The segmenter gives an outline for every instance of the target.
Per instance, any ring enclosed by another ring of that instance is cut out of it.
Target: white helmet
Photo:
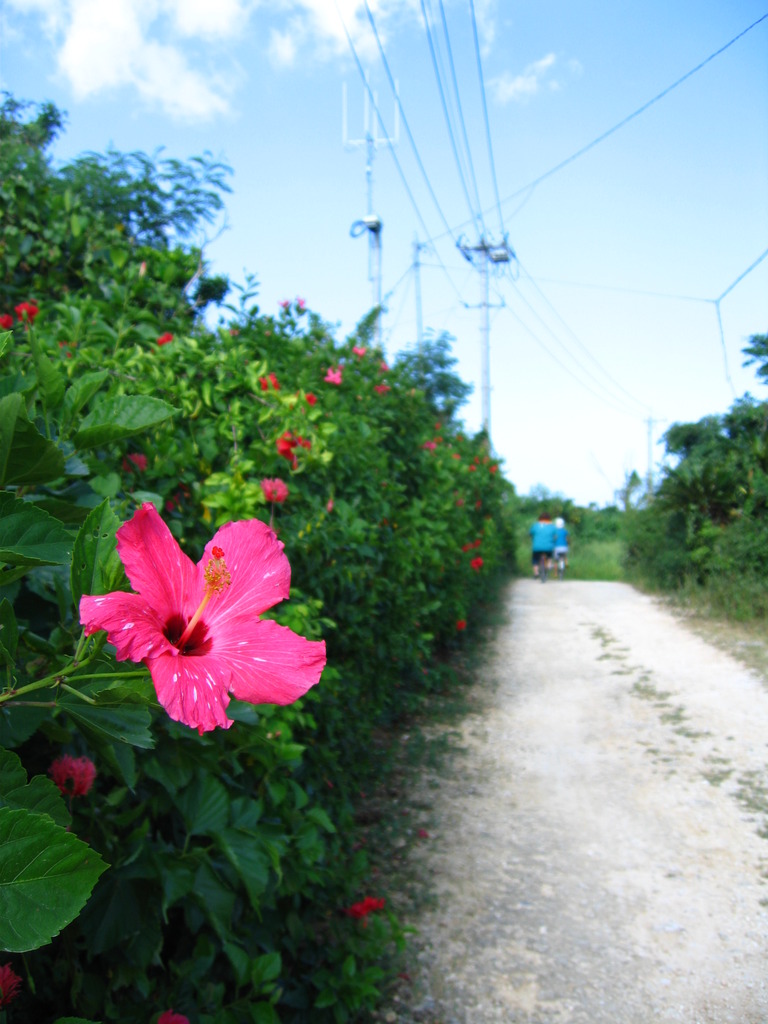
[[[559,517],[555,519],[555,523],[556,527],[560,529],[564,527],[565,524],[563,518]]]

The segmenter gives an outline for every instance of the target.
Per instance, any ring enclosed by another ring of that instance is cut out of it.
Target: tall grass
[[[626,579],[623,563],[625,547],[623,541],[616,539],[596,539],[580,542],[577,538],[571,546],[566,573],[566,579],[580,580],[621,581]],[[518,537],[517,548],[517,564],[520,575],[532,575],[530,540],[527,533]]]

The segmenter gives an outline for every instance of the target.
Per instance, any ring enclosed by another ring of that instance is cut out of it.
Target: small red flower
[[[285,501],[289,494],[289,490],[286,484],[279,478],[273,479],[262,479],[260,482],[262,490],[267,501],[275,503],[281,503]]]
[[[483,565],[483,561],[482,557],[478,556],[470,560],[470,565],[472,569],[479,572]]]
[[[266,377],[260,377],[259,382],[261,389],[264,391],[268,390],[271,385],[274,390],[280,390],[280,386],[275,374],[270,372]]]
[[[338,386],[342,384],[342,368],[338,365],[336,368],[332,367],[329,367],[325,377],[324,376],[324,381]]]
[[[461,631],[465,630],[467,625],[466,620],[462,619],[458,619],[456,623],[456,627],[457,631]]]
[[[421,839],[426,839],[430,837],[429,832],[423,828],[418,829],[418,837]]]
[[[35,299],[30,301],[21,303],[14,307],[17,318],[20,322],[27,321],[32,324],[39,311]]]
[[[297,308],[300,312],[304,312],[306,308],[306,301],[300,297],[296,297],[296,304]]]
[[[287,300],[281,300],[279,304],[281,308],[285,311],[289,310],[290,305],[290,301],[286,299]]]
[[[166,332],[157,337],[157,344],[160,346],[167,344],[173,341],[174,335],[170,332]]]
[[[22,979],[12,968],[9,964],[4,964],[0,966],[0,1009],[2,1009],[11,1003],[16,996],[22,983]]]
[[[477,468],[475,464],[470,464],[468,468],[468,470],[472,472],[476,471],[476,467]]]
[[[314,406],[317,401],[317,397],[312,393],[307,393],[305,397],[306,401],[310,406]]]
[[[332,512],[334,507],[334,503],[333,498],[329,498],[329,499],[326,505],[326,509],[328,513]]]
[[[382,361],[380,365],[380,372],[385,373],[389,372],[389,367],[386,363],[385,361]]]
[[[437,446],[436,442],[432,441],[427,441],[422,444],[422,449],[433,451],[435,450]]]
[[[51,763],[49,770],[52,779],[63,795],[72,797],[86,795],[92,787],[96,774],[96,768],[92,761],[86,757],[74,758],[69,755],[65,755]]]
[[[390,386],[386,384],[380,384],[374,386],[374,390],[379,394],[384,394],[390,390]]]
[[[189,1020],[185,1015],[175,1012],[171,1009],[162,1013],[158,1019],[157,1024],[190,1024]]]
[[[497,464],[493,464],[489,466],[489,472],[492,473],[496,473],[498,470],[498,466]]]
[[[142,472],[146,471],[148,463],[148,460],[146,455],[142,453],[129,453],[123,460],[122,467],[125,472],[131,469],[131,463],[137,469]]]
[[[2,314],[0,317],[0,329],[7,330],[11,330],[13,326],[14,322],[13,318],[11,314]]]
[[[352,350],[353,354],[355,354],[358,358],[362,358],[367,353],[367,348],[363,346],[354,346]]]
[[[343,910],[344,913],[351,917],[358,919],[365,918],[371,912],[382,909],[385,904],[385,899],[381,898],[366,897],[363,901],[358,902]]]
[[[470,550],[474,548],[474,544],[468,542],[463,545],[461,550],[464,552],[468,552]]]

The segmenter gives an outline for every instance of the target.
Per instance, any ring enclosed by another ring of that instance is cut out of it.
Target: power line
[[[601,381],[579,359],[556,334],[518,289],[516,294],[519,298],[560,347],[578,368],[580,372],[588,377],[605,394],[601,395],[581,380],[546,347],[537,336],[533,335],[536,339],[559,364],[594,395],[616,408],[618,403],[626,404],[624,400],[614,393]],[[637,406],[643,409],[644,415],[650,407],[633,396],[617,383],[587,350],[554,309],[532,279],[528,278],[569,332],[575,341],[612,384],[614,388],[621,392]],[[627,412],[625,407],[620,411]]]
[[[628,392],[601,364],[583,343],[563,318],[529,273],[518,260],[518,266],[545,303],[560,322],[577,345],[598,369],[611,383],[617,389],[621,392],[635,404],[647,411],[649,406]]]
[[[470,4],[476,60],[479,78],[489,158],[502,236],[505,236],[504,224],[498,187],[491,135],[484,78],[480,50],[475,11],[474,0],[470,0]]]
[[[403,124],[409,138],[418,165],[433,201],[441,219],[446,227],[448,233],[453,239],[453,232],[438,201],[420,155],[400,100],[399,96],[373,16],[367,0],[363,0],[365,8],[388,80],[399,109]]]
[[[440,11],[449,62],[456,105],[468,163],[472,179],[478,209],[482,220],[482,208],[480,200],[478,187],[465,120],[462,107],[455,66],[443,0],[439,0]],[[484,232],[486,226],[483,224]]]
[[[482,221],[472,204],[464,172],[459,155],[454,132],[449,113],[441,75],[438,65],[438,61],[432,31],[427,14],[424,0],[420,0],[423,19],[434,72],[450,141],[460,180],[472,221],[477,225],[482,225]],[[480,208],[479,195],[477,197],[477,207]],[[477,185],[475,180],[475,191],[477,196]]]
[[[338,5],[338,0],[334,0],[336,11],[343,28],[349,47],[370,99],[371,103],[385,136],[387,134],[383,119],[361,61]],[[390,145],[389,149],[404,188],[426,237],[430,237],[430,233],[425,222],[394,149]],[[463,301],[461,294],[439,255],[434,251],[450,285],[456,293],[460,301]],[[396,89],[390,75],[390,81],[405,124],[405,119]],[[409,137],[413,138],[408,128]],[[448,224],[443,215],[443,222]],[[449,226],[448,233],[452,234]]]
[[[509,202],[529,190],[534,189],[540,184],[572,163],[625,126],[705,67],[768,18],[767,12],[689,71],[641,106],[613,126],[560,162],[556,165],[501,200],[502,203]],[[465,225],[459,225],[458,230]]]

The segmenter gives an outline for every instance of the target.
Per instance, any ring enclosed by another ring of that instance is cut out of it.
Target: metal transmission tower
[[[482,237],[477,245],[471,247],[461,240],[456,244],[464,256],[473,266],[480,265],[482,291],[480,304],[481,314],[481,392],[482,426],[487,436],[489,446],[491,446],[490,355],[489,279],[491,267],[505,266],[516,257],[506,238],[498,245],[491,244]]]
[[[395,127],[394,138],[378,135],[378,123],[380,119],[376,94],[371,92],[370,86],[366,77],[366,90],[364,94],[364,138],[349,140],[347,128],[347,100],[346,83],[343,84],[342,123],[342,141],[346,149],[366,146],[367,214],[352,224],[350,231],[351,237],[358,237],[367,231],[369,238],[369,280],[372,284],[372,304],[377,310],[375,329],[375,340],[378,347],[382,344],[382,292],[381,243],[382,221],[373,211],[373,162],[377,148],[382,145],[394,146],[399,138],[399,102],[395,101]]]

